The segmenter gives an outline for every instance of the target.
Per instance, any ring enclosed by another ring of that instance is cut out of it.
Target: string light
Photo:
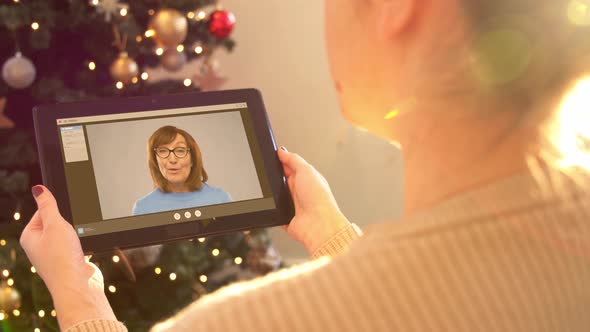
[[[120,11],[120,15],[124,17],[127,15],[128,11],[126,8],[122,8]]]
[[[34,331],[35,332],[39,332],[42,331],[38,328],[35,328]]]
[[[203,11],[200,11],[197,15],[197,20],[201,20],[205,19],[206,15],[207,14]]]
[[[205,242],[205,238],[198,238],[198,240],[200,243],[204,243]]]
[[[118,263],[120,260],[119,256],[115,255],[112,257],[112,260],[113,262]]]
[[[91,61],[88,64],[88,68],[92,71],[96,69],[96,66],[95,62]]]
[[[116,287],[114,285],[110,285],[108,288],[111,293],[115,293],[116,291]]]
[[[138,42],[138,43],[142,41],[142,37],[139,35],[137,36],[136,37],[136,42]]]
[[[203,283],[207,282],[208,279],[206,275],[201,275],[199,278],[199,280]]]
[[[36,30],[40,29],[38,28],[40,27],[38,22],[34,22],[31,24],[31,28],[36,31]]]
[[[137,84],[139,80],[137,77],[133,77],[132,79],[132,83],[135,84]]]
[[[120,90],[121,89],[123,88],[123,83],[120,81],[119,80],[116,84],[116,88]]]
[[[0,246],[5,246],[6,244],[6,240],[5,239],[1,239],[0,242]]]
[[[192,12],[188,12],[187,14],[187,18],[192,19],[195,17],[195,13],[191,11]]]
[[[36,268],[33,266],[32,265],[30,269],[32,273],[36,273]]]
[[[153,9],[149,9],[148,12],[148,13],[150,16],[154,15],[155,11]]]
[[[150,29],[146,31],[144,35],[145,35],[146,38],[149,38],[154,36],[155,35],[155,31],[152,29]]]
[[[160,267],[156,267],[154,270],[155,274],[160,275],[162,271]]]
[[[219,249],[215,248],[217,249],[213,249],[212,251],[212,255],[214,256],[218,256],[220,253]]]
[[[194,50],[196,54],[201,54],[203,51],[203,47],[201,46],[196,46]]]
[[[14,3],[19,3],[20,0],[13,0]]]
[[[174,272],[172,273],[170,273],[169,277],[171,281],[172,281],[176,280],[177,276]]]
[[[0,311],[0,321],[4,320],[6,318],[6,314],[4,312]]]
[[[156,49],[156,54],[159,56],[161,56],[164,52],[163,48],[160,47]]]
[[[14,217],[13,215],[15,221],[19,221],[21,218],[21,213],[17,211],[17,212],[14,213]]]
[[[99,0],[92,0],[91,4],[94,6],[97,6],[99,4]]]
[[[19,317],[20,315],[20,311],[18,309],[14,309],[13,312],[12,312],[15,317]]]
[[[10,273],[7,269],[5,269],[2,271],[2,275],[5,277],[9,277]]]
[[[45,315],[45,311],[43,310],[39,310],[38,312],[38,316],[41,318],[43,318]]]
[[[183,52],[184,50],[184,46],[181,44],[177,46],[177,51],[179,52]]]
[[[236,257],[234,260],[235,264],[240,265],[243,261],[244,260],[240,257]]]
[[[183,82],[186,87],[188,87],[192,85],[192,81],[188,78],[183,81],[185,82]]]
[[[51,309],[51,315],[52,317],[56,317],[57,316],[56,312],[57,311],[53,309],[52,311]]]
[[[141,75],[141,79],[144,80],[146,80],[150,77],[149,76],[147,72],[143,72]]]
[[[7,285],[9,286],[13,286],[14,284],[14,280],[11,278],[10,277],[7,281]]]

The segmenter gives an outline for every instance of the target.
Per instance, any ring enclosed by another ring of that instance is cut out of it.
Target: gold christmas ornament
[[[120,52],[118,58],[114,61],[110,67],[110,73],[112,77],[115,81],[119,81],[125,84],[132,83],[133,78],[137,77],[139,73],[139,69],[137,63],[130,57],[129,57],[127,52]]]
[[[0,286],[0,311],[9,312],[15,309],[20,308],[21,304],[21,296],[18,291],[14,288],[9,286],[4,282]]]
[[[164,52],[160,58],[160,63],[162,67],[169,71],[174,72],[178,71],[186,64],[187,60],[186,54],[183,52],[179,52],[175,49],[169,49]]]
[[[154,31],[154,38],[158,44],[171,48],[175,47],[184,41],[186,37],[188,29],[188,22],[186,16],[182,14],[178,11],[173,9],[161,9],[150,20],[148,31]]]

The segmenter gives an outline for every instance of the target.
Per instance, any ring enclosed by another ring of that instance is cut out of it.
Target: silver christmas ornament
[[[36,75],[36,70],[34,65],[31,60],[28,59],[19,52],[17,52],[14,56],[5,62],[2,68],[2,77],[6,84],[15,89],[23,89],[29,87],[34,82]]]
[[[179,52],[175,49],[167,49],[162,55],[160,59],[160,63],[162,67],[169,71],[174,72],[179,71],[186,64],[187,60],[186,54],[183,52]]]

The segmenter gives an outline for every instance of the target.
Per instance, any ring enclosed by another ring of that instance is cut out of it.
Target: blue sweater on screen
[[[167,211],[184,209],[230,202],[233,200],[228,193],[221,189],[203,183],[201,189],[193,192],[179,193],[165,193],[158,189],[153,190],[152,192],[136,201],[132,211],[133,215],[139,215]]]

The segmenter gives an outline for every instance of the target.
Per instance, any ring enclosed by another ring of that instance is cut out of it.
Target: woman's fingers
[[[309,165],[304,159],[297,154],[288,152],[281,147],[278,151],[279,158],[282,163],[285,170],[285,174],[288,176],[299,171],[301,169]]]
[[[41,185],[37,185],[32,188],[32,192],[37,204],[42,223],[44,228],[48,226],[52,222],[61,219],[61,216],[55,199],[51,192],[45,187]]]
[[[42,221],[38,211],[36,211],[32,218],[26,226],[21,234],[20,243],[21,247],[27,251],[31,245],[35,243],[37,238],[41,233],[43,229]]]

